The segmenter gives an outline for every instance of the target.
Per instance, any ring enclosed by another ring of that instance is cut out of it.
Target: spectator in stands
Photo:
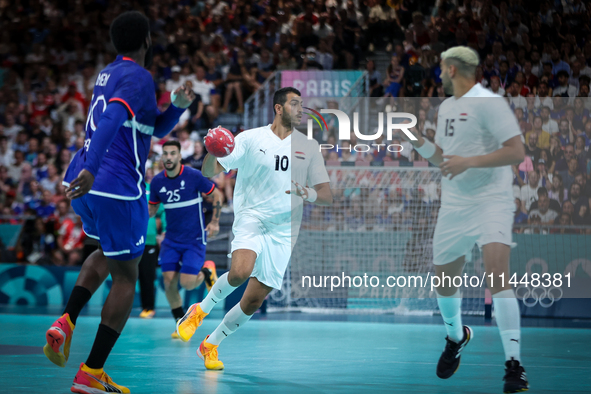
[[[9,167],[9,177],[15,182],[19,182],[21,176],[22,168],[25,163],[24,157],[24,153],[17,149],[14,153],[14,159],[13,163]]]
[[[166,81],[166,91],[171,92],[172,92],[179,87],[185,83],[181,79],[181,67],[177,65],[171,67],[171,78]]]
[[[194,150],[193,155],[183,160],[183,164],[188,165],[200,171],[206,154],[205,148],[203,142],[199,140],[194,142]]]
[[[42,188],[51,192],[51,194],[56,194],[58,187],[61,187],[61,177],[55,164],[49,164],[47,167],[47,176],[42,178],[40,181],[40,184]]]
[[[568,120],[566,118],[560,119],[558,132],[556,135],[559,139],[563,147],[575,143],[573,130],[572,130]]]
[[[536,162],[538,160],[541,150],[538,146],[538,134],[534,133],[528,133],[527,138],[527,143],[525,146],[525,154],[530,158],[532,162]]]
[[[538,200],[532,204],[529,214],[530,217],[539,216],[542,224],[552,224],[558,216],[560,211],[560,207],[557,201],[549,199],[547,188],[542,187],[538,189]],[[553,207],[550,205],[554,205]]]
[[[543,225],[541,217],[538,215],[531,215],[528,220],[528,224],[531,225],[522,232],[525,234],[548,234],[548,230],[544,228],[540,227]]]
[[[515,202],[516,208],[514,215],[514,224],[526,224],[528,220],[528,214],[525,213],[521,210],[522,204],[521,200],[519,198],[515,198]]]
[[[587,225],[591,224],[591,214],[589,210],[589,199],[582,196],[581,193],[581,186],[577,183],[573,183],[569,190],[569,201],[573,206],[573,211],[572,220],[575,225]]]
[[[323,70],[324,68],[322,64],[318,61],[317,57],[316,48],[311,46],[306,49],[306,54],[302,55],[302,59],[298,69],[303,70]]]
[[[501,86],[500,80],[498,76],[495,75],[491,77],[490,82],[490,89],[492,92],[501,96],[505,96],[505,90]]]
[[[533,125],[532,131],[527,132],[525,135],[525,139],[529,142],[529,137],[532,133],[537,135],[537,142],[536,146],[541,149],[546,149],[550,148],[550,134],[542,129],[542,118],[539,116],[535,116],[533,120]],[[530,145],[531,147],[531,142]]]
[[[577,160],[574,147],[572,144],[567,144],[564,149],[564,156],[560,159],[556,161],[555,171],[565,171],[569,169],[569,163],[571,159],[575,159],[577,161],[578,165],[575,172],[579,172],[586,173],[586,164],[585,160]]]
[[[341,148],[338,153],[339,155],[340,153],[339,161],[344,162],[355,162],[356,160],[356,151],[352,149],[351,144],[347,139],[340,144]]]
[[[49,190],[43,190],[42,195],[42,200],[37,203],[33,208],[38,216],[44,219],[47,219],[54,214],[56,207],[52,200],[53,196]]]
[[[586,162],[587,157],[588,153],[586,149],[585,143],[585,139],[584,134],[577,136],[575,140],[574,151],[574,157],[578,160],[584,162],[582,163]]]
[[[561,204],[567,199],[568,193],[567,189],[563,186],[563,180],[561,175],[556,172],[553,176],[551,185],[548,189],[548,194],[550,199],[556,200]]]
[[[569,84],[569,73],[565,70],[560,70],[556,75],[558,83],[553,89],[553,96],[568,97],[569,99],[569,104],[573,104],[574,98],[577,94],[577,88],[574,86]]]
[[[591,185],[587,181],[587,177],[585,174],[581,173],[577,173],[575,177],[575,182],[580,185],[581,189],[581,195],[583,198],[587,198],[591,199]]]
[[[578,173],[578,167],[579,161],[575,157],[571,157],[568,161],[568,170],[564,170],[559,172],[563,179],[563,183],[569,191],[571,186],[575,181],[575,177]]]
[[[539,198],[537,192],[540,187],[539,182],[539,174],[535,171],[530,171],[528,174],[528,183],[521,187],[520,198],[522,205],[521,210],[526,214],[528,214],[531,204]]]
[[[243,70],[245,67],[245,54],[241,49],[237,55],[237,60],[230,66],[226,80],[226,89],[224,103],[221,112],[225,114],[228,110],[232,98],[236,99],[238,103],[237,113],[243,113],[244,103],[242,92],[243,76]]]
[[[5,135],[1,135],[0,138],[0,165],[7,167],[8,167],[12,164],[14,157],[14,151],[10,148],[8,143],[8,139]]]
[[[398,97],[400,90],[402,86],[402,82],[404,75],[404,68],[400,64],[400,60],[397,54],[391,56],[391,61],[387,69],[386,78],[384,82],[385,90],[385,97]]]
[[[550,117],[551,111],[550,107],[546,106],[543,106],[541,110],[540,115],[542,119],[542,129],[551,135],[558,132],[559,131],[558,124],[557,122]]]

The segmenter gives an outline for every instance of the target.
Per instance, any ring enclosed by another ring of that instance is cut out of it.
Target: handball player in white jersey
[[[201,303],[192,305],[177,327],[178,336],[184,341],[188,341],[215,305],[223,300],[239,286],[249,279],[246,290],[240,302],[226,314],[222,322],[211,335],[207,336],[198,349],[198,355],[204,360],[206,369],[220,370],[224,368],[223,362],[219,361],[217,348],[221,341],[245,324],[262,304],[266,296],[274,289],[280,289],[301,224],[304,200],[319,205],[332,205],[332,197],[328,177],[318,143],[295,129],[302,119],[302,99],[299,90],[289,87],[275,91],[273,102],[275,117],[272,124],[243,132],[236,137],[234,151],[229,155],[220,159],[208,153],[203,163],[202,172],[206,177],[212,177],[223,171],[238,169],[234,197],[235,220],[233,225],[232,260],[230,271],[221,276]]]
[[[523,392],[529,388],[525,372],[520,363],[520,312],[514,292],[508,283],[510,250],[512,242],[513,204],[511,165],[520,164],[524,159],[524,149],[519,126],[506,100],[475,83],[475,71],[479,61],[477,53],[469,47],[452,47],[441,55],[441,76],[445,92],[454,95],[446,100],[439,107],[435,145],[418,134],[416,141],[410,141],[422,156],[442,169],[442,200],[433,240],[433,254],[436,275],[442,280],[444,276],[460,276],[475,243],[481,248],[489,287],[492,294],[497,325],[499,329],[505,355],[504,393]],[[459,368],[461,352],[473,337],[472,328],[461,324],[461,291],[447,281],[437,288],[438,304],[447,330],[446,345],[437,365],[437,376],[443,379],[451,377]],[[502,273],[505,279],[502,285],[500,277]],[[491,272],[494,279],[490,281]]]

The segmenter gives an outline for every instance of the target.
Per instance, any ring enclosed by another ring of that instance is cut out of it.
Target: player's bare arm
[[[205,158],[201,170],[203,175],[209,178],[213,177],[224,171],[224,169],[218,161],[216,157],[208,153]]]
[[[223,197],[223,193],[218,189],[216,187],[212,193],[213,201],[213,214],[210,222],[207,226],[205,230],[206,230],[209,237],[215,237],[219,232],[219,220],[221,212]]]
[[[442,155],[444,159],[449,159],[440,164],[442,175],[446,177],[451,174],[450,180],[470,168],[480,168],[499,167],[519,164],[524,161],[525,154],[525,150],[520,136],[516,136],[504,142],[502,147],[496,151],[486,155],[467,157]]]
[[[151,218],[156,216],[158,210],[160,205],[159,203],[157,204],[150,203],[149,206],[149,217]]]
[[[314,186],[314,190],[316,193],[316,198],[311,201],[311,197],[310,188],[302,186],[302,185],[292,180],[293,190],[286,191],[286,194],[294,194],[302,198],[306,201],[312,202],[317,205],[322,206],[330,206],[333,202],[333,198],[329,183],[324,183],[318,184]]]

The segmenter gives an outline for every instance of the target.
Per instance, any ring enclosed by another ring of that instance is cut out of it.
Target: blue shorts
[[[159,264],[163,272],[171,271],[194,275],[198,275],[202,268],[205,261],[205,256],[206,246],[200,242],[191,244],[180,244],[165,238],[161,245],[159,257]]]
[[[110,198],[90,194],[86,194],[80,198],[72,200],[72,206],[75,212],[81,217],[84,232],[91,238],[98,240],[105,256],[115,260],[126,261],[131,260],[143,254],[149,217],[147,202],[145,197],[129,201]]]
[[[398,97],[400,89],[402,85],[400,83],[392,82],[388,87],[385,92],[385,94],[389,94],[393,97]]]

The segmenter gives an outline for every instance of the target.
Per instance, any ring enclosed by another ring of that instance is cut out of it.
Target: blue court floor
[[[493,325],[474,325],[475,340],[464,350],[460,370],[450,380],[439,380],[435,374],[436,363],[444,345],[445,329],[439,324],[366,322],[360,321],[312,321],[308,319],[255,318],[220,345],[220,358],[226,365],[225,371],[207,371],[195,353],[200,341],[216,327],[222,316],[221,312],[208,317],[189,343],[172,340],[170,336],[174,329],[173,319],[164,313],[152,320],[131,318],[105,366],[106,370],[116,382],[128,386],[132,393],[383,393],[401,392],[422,393],[501,393],[504,357],[497,328]],[[65,369],[54,366],[43,356],[44,332],[57,317],[49,315],[1,314],[0,361],[1,393],[67,393],[80,363],[86,360],[100,320],[98,316],[80,316],[73,339],[70,360]],[[530,393],[591,393],[591,330],[578,328],[553,328],[525,327],[522,334],[522,357],[531,385]]]

